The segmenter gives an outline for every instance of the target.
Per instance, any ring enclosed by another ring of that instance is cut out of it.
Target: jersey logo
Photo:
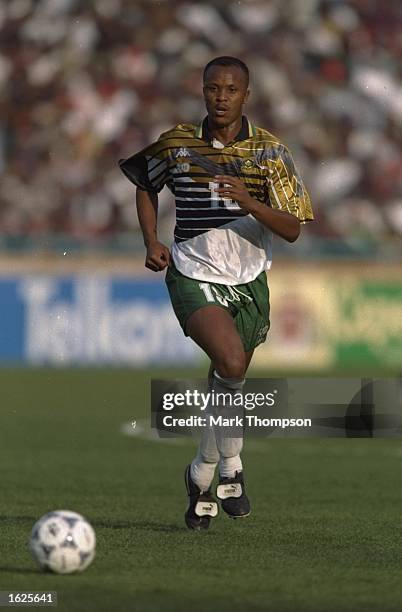
[[[247,159],[242,163],[241,168],[243,170],[249,170],[253,168],[254,167],[254,163],[252,159]]]
[[[178,151],[177,151],[175,155],[175,159],[177,159],[180,157],[190,157],[190,153],[187,149],[186,147],[180,147]]]

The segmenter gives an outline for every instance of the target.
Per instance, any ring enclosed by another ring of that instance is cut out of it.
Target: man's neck
[[[240,131],[242,127],[242,115],[231,124],[227,126],[221,127],[214,125],[209,116],[208,115],[208,128],[211,135],[225,145],[234,140],[237,135]]]

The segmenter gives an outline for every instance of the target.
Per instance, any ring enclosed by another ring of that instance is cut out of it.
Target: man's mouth
[[[219,116],[224,116],[228,111],[228,109],[224,107],[216,107],[215,110],[215,114]]]

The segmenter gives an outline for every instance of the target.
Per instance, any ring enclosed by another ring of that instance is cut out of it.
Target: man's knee
[[[236,351],[226,351],[219,359],[215,360],[215,368],[219,375],[223,378],[243,378],[245,374],[246,368],[246,361],[244,352]]]

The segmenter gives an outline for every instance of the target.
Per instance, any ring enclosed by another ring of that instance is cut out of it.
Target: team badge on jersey
[[[244,170],[249,170],[253,168],[254,167],[254,163],[252,159],[246,159],[242,164],[241,169]]]

